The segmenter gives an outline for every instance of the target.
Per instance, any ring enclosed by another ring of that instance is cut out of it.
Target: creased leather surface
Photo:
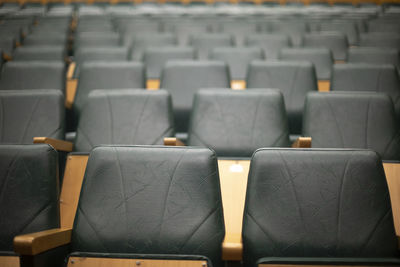
[[[79,252],[155,254],[171,254],[202,255],[208,257],[217,266],[221,266],[221,245],[224,235],[224,225],[216,156],[210,149],[183,147],[98,147],[91,152],[86,171],[72,237],[72,252]]]
[[[332,92],[328,93],[309,93],[306,100],[304,118],[303,135],[312,137],[312,147],[351,148],[366,148],[371,149],[379,153],[384,160],[400,160],[400,140],[399,129],[394,110],[393,104],[389,96],[382,93],[356,92]]]
[[[360,34],[360,46],[368,47],[372,47],[389,48],[399,49],[400,45],[400,37],[397,35],[392,34],[394,33],[363,33],[365,34]]]
[[[48,145],[1,145],[0,148],[0,219],[0,251],[13,251],[12,241],[16,235],[40,231],[59,227],[58,180],[58,159],[57,152]]]
[[[4,91],[0,91],[0,143],[5,144],[32,144],[33,138],[42,136],[59,139],[63,139],[65,130],[64,125],[64,98],[61,92],[57,90],[8,90]]]
[[[12,58],[17,61],[40,60],[56,60],[63,61],[66,54],[65,48],[62,46],[21,46],[23,47],[18,47],[14,52]]]
[[[224,61],[229,67],[230,76],[232,80],[245,80],[246,78],[249,63],[254,60],[264,60],[264,54],[260,48],[252,47],[226,47],[222,48],[213,48],[210,54],[210,59]]]
[[[234,40],[235,46],[239,47],[244,46],[244,40],[246,35],[250,34],[254,34],[259,31],[258,26],[256,23],[247,22],[244,20],[232,20],[228,19],[221,21],[221,22],[219,26],[218,32],[225,33],[229,34],[234,37]]]
[[[193,94],[202,88],[230,88],[230,80],[228,67],[224,62],[218,61],[168,61],[165,66],[162,73],[160,88],[166,89],[172,94],[175,122],[175,129],[179,132],[187,132],[189,120],[193,99]]]
[[[155,47],[170,46],[177,45],[177,39],[176,35],[169,33],[146,33],[142,34],[139,34],[133,37],[131,46],[132,46],[130,57],[131,60],[142,60],[144,50],[148,47]]]
[[[331,84],[331,90],[336,91],[367,91],[382,92],[387,94],[391,97],[395,107],[396,113],[400,122],[400,81],[396,66],[385,64],[375,64],[353,63],[351,64],[338,64],[333,67],[333,74]]]
[[[278,33],[282,34],[286,34],[290,36],[291,42],[293,46],[297,47],[301,46],[302,42],[302,37],[307,31],[308,33],[308,28],[306,22],[296,21],[292,21],[288,20],[290,21],[278,21],[274,23],[271,24],[272,31]]]
[[[250,63],[247,80],[247,88],[274,88],[279,89],[283,93],[285,105],[289,120],[289,128],[291,134],[297,134],[301,133],[302,115],[305,97],[308,91],[317,91],[317,81],[314,67],[310,62],[298,61],[267,62],[258,61]]]
[[[81,65],[79,81],[74,103],[74,110],[78,116],[82,110],[89,94],[92,90],[99,89],[110,89],[108,90],[116,89],[139,88],[145,88],[145,76],[143,64],[138,62],[117,62],[97,61],[95,62],[86,62]]]
[[[0,85],[0,90],[11,90],[34,89],[56,89],[64,91],[65,83],[65,66],[64,62],[60,60],[61,61],[11,61],[4,65],[1,76]]]
[[[398,256],[397,243],[394,228],[389,194],[380,157],[375,152],[366,150],[343,150],[261,149],[253,155],[248,182],[243,230],[244,256],[245,266],[253,266],[258,259],[265,257],[393,257]]]
[[[233,36],[229,34],[225,33],[210,33],[208,34],[198,34],[194,36],[191,36],[190,41],[190,45],[196,49],[197,53],[197,58],[201,60],[207,60],[208,58],[209,53],[213,48],[220,47],[229,47],[233,46],[234,43]]]
[[[348,51],[347,62],[352,63],[361,63],[382,64],[392,64],[396,66],[400,66],[400,53],[398,49],[380,48],[356,47],[358,48],[350,48]]]
[[[315,68],[316,74],[318,80],[331,80],[331,75],[333,60],[332,54],[329,49],[325,48],[285,48],[280,50],[279,60],[300,61],[309,61],[313,63]]]
[[[320,33],[315,33],[305,34],[303,37],[303,46],[308,47],[324,47],[329,48],[332,52],[334,60],[346,60],[348,45],[347,37],[343,33],[335,32],[322,32]]]
[[[348,40],[350,46],[351,45],[357,45],[358,43],[358,31],[356,26],[356,22],[348,21],[342,20],[344,21],[334,21],[322,22],[320,25],[320,30],[323,32],[339,32],[345,34]]]
[[[138,90],[94,90],[89,94],[88,101],[81,115],[77,131],[76,141],[74,147],[74,151],[84,151],[88,152],[93,148],[101,144],[151,145],[158,144],[163,144],[163,138],[174,136],[174,132],[172,108],[171,98],[168,92],[161,90],[154,91]]]
[[[246,36],[245,42],[246,46],[261,47],[264,51],[266,59],[278,59],[279,51],[283,48],[291,46],[291,41],[289,35],[278,33],[273,33],[267,34],[262,33],[258,34],[250,34]]]
[[[262,147],[270,147],[289,146],[289,137],[288,124],[282,95],[278,90],[258,89],[247,90],[243,91],[223,89],[217,89],[215,90],[201,90],[195,96],[189,132],[188,145],[209,147],[216,151],[218,156],[251,157],[255,150]]]

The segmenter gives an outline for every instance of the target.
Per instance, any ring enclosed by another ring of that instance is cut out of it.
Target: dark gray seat
[[[254,34],[260,31],[259,30],[258,23],[249,21],[243,20],[224,20],[220,22],[220,23],[218,31],[222,33],[229,34],[233,36],[235,41],[236,42],[234,42],[236,46],[243,46],[244,44],[245,36],[249,34]]]
[[[271,24],[273,32],[281,34],[285,34],[289,35],[291,40],[291,44],[296,47],[298,47],[302,45],[302,35],[306,34],[308,32],[308,28],[307,25],[304,21],[300,21],[296,20],[298,21],[275,21],[277,22]]]
[[[257,89],[243,91],[239,90],[218,89],[214,90],[201,90],[196,93],[194,98],[193,107],[188,135],[188,145],[195,146],[203,146],[211,148],[215,151],[219,157],[251,157],[255,150],[262,147],[270,147],[289,146],[289,136],[288,123],[282,94],[279,90]]]
[[[320,25],[320,29],[322,32],[333,31],[339,32],[346,35],[347,39],[348,39],[349,45],[357,45],[359,40],[357,27],[355,22],[347,21],[331,21],[327,22],[322,22]]]
[[[0,126],[1,133],[0,144],[32,144],[34,137],[48,137],[58,139],[64,139],[64,98],[61,92],[57,90],[0,90],[0,104],[2,112],[2,118]]]
[[[332,52],[333,57],[336,62],[336,60],[341,61],[346,60],[346,57],[348,46],[347,36],[342,33],[336,32],[323,32],[319,33],[315,33],[305,34],[303,37],[303,47],[322,47],[330,49]]]
[[[338,64],[334,66],[331,84],[331,91],[367,91],[382,92],[387,94],[391,97],[394,104],[396,113],[400,122],[400,81],[398,73],[396,69],[393,65],[381,64],[374,64],[355,63],[351,64]]]
[[[66,52],[65,48],[62,46],[23,46],[17,48],[14,52],[12,58],[16,61],[31,61],[31,60],[35,61],[40,60],[63,61],[65,60]]]
[[[67,34],[55,33],[51,34],[45,33],[32,33],[24,38],[23,42],[24,46],[65,46],[67,43]]]
[[[231,80],[245,80],[246,78],[248,66],[249,63],[254,60],[260,60],[264,59],[264,55],[261,48],[251,47],[221,47],[219,48],[213,48],[209,56],[213,60],[218,60],[223,61],[229,66],[230,76]]]
[[[315,67],[317,79],[320,80],[331,80],[331,75],[333,60],[332,54],[328,48],[283,48],[280,52],[279,59],[282,60],[296,61],[297,60],[304,61],[308,61],[313,63]]]
[[[15,43],[16,43],[15,37],[11,36],[7,34],[0,34],[0,47],[2,51],[2,56],[7,55],[7,56],[11,56],[15,47]]]
[[[0,90],[5,90],[37,89],[56,89],[64,92],[65,84],[65,66],[64,62],[56,61],[16,61],[14,62],[9,62],[3,66],[0,83]]]
[[[195,60],[195,52],[194,48],[190,47],[184,47],[172,46],[170,47],[153,47],[147,48],[144,52],[143,60],[146,67],[146,74],[148,79],[160,79],[162,70],[166,63],[170,60]]]
[[[87,99],[88,95],[92,90],[99,89],[106,89],[110,90],[117,89],[145,88],[145,73],[143,64],[138,62],[115,62],[98,61],[94,62],[86,62],[82,64],[80,71],[80,77],[78,83],[77,90],[74,102],[74,111],[76,116],[78,117],[83,108]]]
[[[2,219],[0,221],[0,256],[17,256],[13,251],[13,238],[18,235],[58,228],[60,224],[59,209],[58,165],[58,156],[56,151],[49,145],[32,145],[0,145],[0,185],[2,194],[0,200],[0,214]],[[40,260],[37,264],[44,266]]]
[[[340,265],[378,265],[382,266],[390,262],[396,266],[400,263],[398,259],[397,240],[394,228],[389,194],[381,159],[375,152],[367,150],[309,149],[259,149],[253,156],[248,181],[243,226],[244,265],[254,267],[259,264],[286,265],[325,265],[329,264]]]
[[[191,22],[184,22],[180,21],[180,22],[169,25],[170,27],[166,28],[167,25],[164,25],[164,31],[173,33],[177,36],[178,40],[178,44],[182,46],[188,45],[189,39],[191,35],[203,34],[211,31],[209,26],[205,24],[197,23],[195,21]]]
[[[96,146],[103,144],[123,145],[162,145],[164,137],[174,136],[174,130],[171,98],[167,91],[161,90],[154,91],[121,89],[122,90],[94,90],[88,95],[87,103],[83,109],[80,117],[74,146],[74,150],[88,152]]]
[[[201,60],[205,60],[207,59],[210,52],[213,48],[220,47],[226,47],[233,46],[234,42],[233,37],[229,34],[224,34],[210,33],[208,34],[200,34],[193,36],[191,36],[190,41],[190,45],[194,47],[197,51],[197,58]]]
[[[165,66],[162,73],[160,87],[166,89],[171,93],[173,105],[175,122],[175,128],[177,132],[187,132],[194,94],[201,88],[230,88],[230,81],[228,68],[225,63],[218,61],[169,61]]]
[[[102,47],[117,46],[121,46],[121,38],[119,34],[120,33],[112,32],[85,32],[81,34],[76,34],[76,39],[74,45],[75,49],[78,49],[84,47]]]
[[[143,54],[146,48],[151,47],[160,47],[173,46],[177,45],[177,38],[174,34],[168,33],[147,33],[145,34],[139,34],[133,37],[131,44],[132,48],[130,56],[130,59],[135,60],[143,60]]]
[[[371,149],[379,153],[384,160],[400,160],[400,142],[399,129],[392,101],[388,95],[382,93],[358,92],[331,92],[329,93],[309,93],[307,97],[304,111],[303,136],[312,136],[312,147],[323,148],[364,148]]]
[[[360,46],[367,47],[376,47],[385,48],[400,49],[400,34],[388,33],[384,33],[378,32],[380,33],[369,33],[361,34],[360,37]]]
[[[258,61],[250,63],[246,84],[247,82],[247,88],[275,88],[281,90],[284,96],[284,100],[289,121],[289,130],[291,134],[301,134],[302,117],[304,102],[307,92],[312,91],[317,91],[317,80],[313,64],[305,61],[294,61],[266,62]]]
[[[122,254],[129,258],[156,258],[211,260],[214,267],[223,266],[221,260],[221,244],[224,237],[224,223],[216,156],[210,149],[184,147],[127,146],[123,147],[98,147],[92,150],[87,166],[72,233],[71,250],[75,256],[92,257],[117,257]]]
[[[350,48],[348,51],[347,62],[352,63],[360,63],[381,64],[392,64],[398,67],[400,66],[400,54],[398,49],[382,48],[378,48],[359,47],[355,48]]]
[[[277,33],[273,34],[267,34],[263,33],[261,34],[248,35],[245,40],[246,47],[247,46],[259,47],[264,50],[265,56],[267,60],[273,59],[277,59],[279,55],[279,51],[283,48],[287,47],[291,47],[291,43],[289,35]]]

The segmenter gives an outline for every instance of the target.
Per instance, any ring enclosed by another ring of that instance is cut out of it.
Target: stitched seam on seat
[[[259,107],[261,102],[261,97],[259,97],[258,100],[256,107],[255,114],[253,117],[253,120],[251,130],[252,128],[251,133],[252,131],[251,141],[250,143],[252,146],[254,141],[255,127],[258,114]]]
[[[249,218],[257,225],[266,237],[270,239],[273,243],[275,243],[274,239],[266,232],[254,217],[248,210],[245,215],[246,216],[247,214],[248,218]]]
[[[98,233],[97,231],[92,225],[89,221],[86,215],[80,205],[79,204],[78,208],[81,213],[83,217],[87,223],[92,229],[96,236],[98,240],[100,245],[107,251],[105,252],[109,252],[107,248],[103,243],[102,239],[100,238]]]
[[[0,199],[0,203],[4,202],[1,199],[4,197],[6,188],[7,186],[10,174],[10,172],[15,164],[16,163],[16,159],[19,157],[20,151],[18,151],[12,159],[7,169],[7,172],[5,176],[3,187],[1,188]]]
[[[384,157],[385,157],[386,152],[391,146],[393,142],[396,138],[397,137],[399,136],[400,132],[400,130],[398,130],[391,139],[388,143],[383,151],[381,156]]]
[[[229,137],[230,137],[228,132],[227,131],[227,126],[225,121],[224,118],[222,111],[220,108],[220,106],[218,100],[218,96],[214,97],[213,99],[215,103],[216,108],[220,116],[220,120],[221,120],[223,125],[224,125],[225,136],[227,141],[227,144],[229,144]]]
[[[153,145],[157,144],[160,139],[164,137],[165,137],[166,133],[172,129],[173,127],[171,126],[167,128],[167,129],[162,132],[162,134],[157,137],[156,137],[155,141],[150,144]]]
[[[94,146],[94,145],[90,140],[88,136],[83,130],[81,127],[78,127],[77,131],[78,133],[78,135],[82,135],[87,141],[87,142],[91,147],[92,149]]]
[[[21,233],[36,219],[41,213],[50,208],[51,201],[48,202],[35,213],[32,217],[28,219],[26,223],[19,232],[20,233]]]
[[[27,131],[28,130],[32,120],[33,114],[35,113],[38,106],[38,104],[40,100],[40,99],[41,98],[37,97],[36,101],[32,109],[27,123],[23,132],[22,139],[21,137],[20,143],[23,143],[23,141],[25,138]]]
[[[336,117],[334,112],[333,109],[333,108],[330,102],[325,97],[325,102],[327,102],[327,103],[334,119],[336,126],[338,132],[341,140],[342,146],[343,147],[345,146],[344,141],[341,130],[340,129],[339,124]]]
[[[134,140],[136,136],[138,130],[141,123],[141,122],[143,115],[145,109],[147,105],[149,97],[149,95],[147,95],[142,109],[138,119],[135,124],[132,138],[132,143],[134,143]]]

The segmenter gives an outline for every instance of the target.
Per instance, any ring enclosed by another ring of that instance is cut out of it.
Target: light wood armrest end
[[[167,146],[185,146],[185,144],[183,142],[178,139],[174,137],[167,137],[165,138],[164,139],[164,145]]]
[[[55,149],[59,151],[72,152],[73,147],[73,143],[66,141],[55,139],[50,138],[46,137],[34,137],[33,139],[33,143],[38,144],[47,144],[51,145]]]
[[[311,145],[312,141],[311,137],[300,137],[292,144],[292,148],[311,148]]]
[[[222,259],[225,261],[241,261],[242,259],[243,250],[243,246],[241,238],[241,235],[239,234],[226,233],[225,238],[222,244]]]
[[[76,64],[75,62],[71,62],[68,67],[67,74],[67,79],[72,79],[73,77],[74,71],[75,73]]]
[[[65,245],[71,242],[71,237],[72,229],[68,228],[64,229],[59,228],[33,233],[24,235],[16,236],[14,239],[14,251],[19,254],[24,255],[35,255],[63,245]]]

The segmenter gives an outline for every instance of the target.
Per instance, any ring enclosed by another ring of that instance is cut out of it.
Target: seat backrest
[[[143,34],[139,34],[133,37],[131,47],[132,45],[132,50],[130,56],[130,60],[142,60],[143,54],[145,49],[149,47],[160,47],[173,46],[177,45],[177,38],[174,34],[170,33],[147,33]]]
[[[228,65],[230,73],[230,78],[233,80],[245,80],[246,78],[248,66],[249,63],[254,60],[264,60],[264,54],[261,48],[251,47],[221,47],[212,49],[209,55],[210,59],[224,61]]]
[[[306,23],[303,21],[295,20],[297,21],[292,21],[288,20],[290,21],[275,21],[277,22],[271,24],[272,31],[276,33],[284,34],[288,34],[290,36],[291,42],[294,46],[298,47],[301,46],[302,42],[302,35],[309,31]]]
[[[219,32],[225,33],[234,36],[235,44],[237,46],[243,46],[245,37],[248,34],[253,34],[257,32],[259,32],[259,27],[257,23],[252,21],[234,20],[222,20],[220,23],[219,28]]]
[[[226,34],[219,33],[221,34],[214,33],[210,33],[212,34],[199,34],[191,36],[190,41],[190,45],[194,47],[197,51],[197,58],[201,60],[204,60],[208,58],[209,52],[210,52],[212,48],[221,47],[226,47],[233,46],[234,43],[233,38],[230,34],[224,33]]]
[[[89,94],[92,90],[99,89],[109,89],[107,90],[118,89],[145,88],[145,73],[143,64],[138,62],[114,62],[98,61],[96,62],[84,62],[80,68],[80,78],[79,78],[77,91],[74,103],[74,108],[78,115],[82,110]]]
[[[5,90],[37,89],[56,89],[64,92],[65,84],[65,63],[61,61],[16,61],[14,62],[9,62],[3,66],[0,82],[0,90]]]
[[[377,33],[370,33],[360,34],[360,46],[367,47],[373,47],[388,48],[399,49],[400,47],[400,34],[388,33],[384,33],[381,32]]]
[[[314,67],[312,63],[304,61],[282,61],[272,62],[254,61],[249,66],[247,81],[247,88],[275,88],[280,90],[283,94],[289,121],[289,130],[291,134],[297,134],[301,133],[302,117],[304,102],[307,92],[317,90],[317,81]]]
[[[119,34],[120,33],[112,32],[85,32],[80,34],[76,34],[76,39],[74,44],[76,49],[84,47],[89,47],[120,46],[121,44],[121,38]]]
[[[317,79],[320,80],[330,80],[333,62],[332,52],[327,48],[284,48],[280,50],[279,59],[284,60],[294,61],[298,60],[303,61],[309,61],[313,63],[315,67]]]
[[[58,195],[59,197],[58,174],[58,156],[56,151],[49,145],[0,145],[0,188],[2,193],[0,200],[0,215],[2,219],[0,221],[0,251],[9,253],[13,251],[13,240],[15,236],[35,232],[56,228],[60,226]]]
[[[305,34],[303,37],[303,47],[322,47],[330,49],[332,52],[334,60],[346,60],[347,51],[348,47],[348,42],[347,37],[343,33],[335,32],[323,32],[319,33],[315,33]]]
[[[338,64],[334,66],[331,84],[331,91],[365,91],[382,92],[387,94],[391,97],[394,104],[396,113],[400,120],[400,82],[399,75],[396,68],[392,65],[382,64],[373,64],[356,63],[352,64]]]
[[[122,90],[95,90],[90,93],[88,97],[87,102],[80,116],[74,150],[88,152],[96,146],[103,144],[120,145],[118,144],[131,145],[163,145],[163,137],[169,137],[174,136],[174,132],[172,108],[171,98],[167,91],[161,90],[154,91],[121,89]]]
[[[12,58],[16,61],[29,61],[33,60],[34,61],[41,60],[64,61],[66,55],[66,51],[64,47],[62,46],[21,46],[23,47],[18,47],[14,52]]]
[[[375,152],[367,150],[261,149],[253,154],[248,181],[243,226],[244,265],[249,266],[256,266],[256,262],[262,257],[298,257],[303,259],[307,257],[332,259],[339,258],[348,258],[394,257],[398,255],[389,194],[381,159]]]
[[[352,63],[361,63],[382,64],[392,64],[398,67],[400,66],[400,53],[398,49],[380,48],[356,47],[358,48],[350,48],[348,51],[347,62]]]
[[[195,60],[195,50],[191,47],[186,47],[170,46],[168,47],[153,47],[147,48],[144,52],[143,60],[146,67],[146,74],[148,79],[160,79],[162,70],[166,63],[170,60]]]
[[[64,111],[64,98],[61,92],[57,90],[0,90],[0,104],[2,112],[0,128],[1,132],[0,143],[5,144],[32,144],[34,137],[48,137],[58,139],[64,139],[64,120],[65,116]]]
[[[224,237],[224,223],[216,156],[210,149],[184,147],[126,146],[124,147],[98,147],[92,150],[87,166],[72,234],[72,251],[81,252],[147,254],[174,254],[178,259],[180,255],[199,255],[208,257],[215,266],[221,266],[221,244]]]
[[[58,45],[63,46],[67,44],[67,34],[53,33],[54,34],[40,33],[32,33],[25,37],[23,42],[24,46],[36,46],[49,45],[47,46],[54,45]]]
[[[328,22],[322,22],[320,25],[320,30],[324,32],[329,31],[336,31],[346,35],[347,38],[350,45],[357,45],[358,43],[358,31],[355,22],[347,21],[339,22],[341,21],[330,21]]]
[[[379,153],[384,160],[400,160],[400,142],[399,129],[392,101],[389,96],[383,93],[357,92],[331,92],[329,93],[308,93],[304,111],[303,132],[303,136],[312,136],[312,146],[319,148],[364,148],[371,149]]]
[[[265,56],[267,60],[272,59],[277,59],[279,54],[280,49],[287,47],[291,47],[291,41],[289,35],[278,33],[272,34],[268,34],[262,33],[264,34],[259,34],[247,35],[245,42],[246,46],[260,47],[264,50]]]
[[[255,150],[261,147],[270,147],[289,146],[289,136],[288,123],[282,94],[279,90],[257,89],[242,91],[240,90],[219,89],[215,90],[200,90],[195,94],[192,113],[188,135],[188,145],[209,147],[216,151],[218,157],[249,157],[253,154]]]
[[[162,72],[160,87],[168,90],[172,96],[175,121],[175,129],[179,132],[181,131],[186,132],[188,128],[188,124],[193,100],[193,94],[201,88],[230,88],[230,81],[228,67],[224,62],[216,61],[168,61]]]

